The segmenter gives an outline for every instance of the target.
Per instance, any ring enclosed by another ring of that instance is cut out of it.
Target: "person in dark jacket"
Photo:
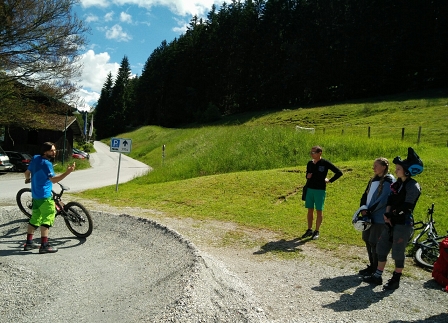
[[[385,226],[385,222],[383,216],[386,211],[387,201],[391,191],[390,186],[396,179],[389,173],[389,161],[383,157],[378,157],[373,164],[373,169],[374,175],[369,181],[360,201],[360,207],[365,206],[366,210],[361,210],[362,216],[367,216],[370,220],[370,227],[366,230],[362,231],[362,238],[365,243],[369,261],[369,265],[364,269],[359,271],[359,274],[363,276],[369,276],[376,271],[378,260],[376,250],[377,241]]]
[[[423,164],[419,157],[411,147],[409,147],[407,159],[403,160],[398,156],[392,161],[396,166],[396,171],[397,181],[391,185],[392,192],[388,199],[384,220],[387,226],[382,232],[377,244],[378,264],[376,271],[370,276],[365,277],[363,281],[377,285],[382,285],[382,276],[386,263],[389,252],[392,251],[392,259],[394,259],[395,267],[392,278],[382,287],[390,291],[399,288],[400,280],[404,266],[405,260],[405,249],[412,234],[414,221],[413,216],[413,211],[420,196],[421,190],[419,183],[411,177],[420,174],[423,170]]]
[[[319,232],[323,219],[324,204],[326,196],[326,185],[333,182],[343,175],[340,169],[339,169],[329,161],[321,157],[323,151],[320,146],[313,146],[310,152],[312,160],[308,162],[306,171],[307,187],[305,202],[305,206],[308,210],[307,216],[308,228],[306,232],[302,235],[302,239],[309,237],[315,240],[319,238]],[[314,209],[316,209],[316,226],[314,232],[312,229],[314,218]],[[327,178],[328,170],[330,170],[334,173],[333,177],[329,179]]]

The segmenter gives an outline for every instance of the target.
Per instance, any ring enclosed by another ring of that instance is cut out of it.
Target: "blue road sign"
[[[118,138],[112,138],[111,141],[110,150],[111,152],[130,153],[131,151],[132,143],[132,139]]]

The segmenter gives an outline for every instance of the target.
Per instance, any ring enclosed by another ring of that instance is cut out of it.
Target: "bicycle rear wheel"
[[[439,246],[437,242],[435,241],[426,241],[422,243],[421,243],[415,254],[415,260],[421,265],[428,268],[433,268],[433,266],[435,262],[439,256]]]
[[[20,189],[16,195],[16,201],[19,208],[28,218],[31,218],[32,214],[32,203],[33,203],[32,199],[32,195],[31,188],[22,188],[24,189]]]
[[[77,202],[69,202],[64,206],[64,210],[63,215],[65,223],[68,229],[76,236],[80,238],[85,238],[89,236],[92,232],[93,228],[93,222],[91,216],[84,206]]]

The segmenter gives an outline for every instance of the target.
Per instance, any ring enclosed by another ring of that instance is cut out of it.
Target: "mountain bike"
[[[434,211],[434,203],[432,203],[431,207],[428,208],[427,213],[427,217],[426,222],[420,221],[414,223],[414,232],[420,230],[419,234],[410,242],[413,246],[415,253],[414,257],[417,263],[423,266],[428,268],[432,268],[439,255],[439,242],[447,236],[439,236],[435,227],[435,222],[433,217]],[[422,238],[426,239],[421,241]]]
[[[82,238],[86,238],[92,233],[93,227],[93,223],[91,215],[83,205],[77,202],[72,201],[65,204],[62,202],[61,198],[65,190],[66,192],[70,188],[58,183],[61,189],[60,194],[52,190],[56,211],[56,218],[58,215],[62,216],[68,229],[77,237]],[[21,211],[29,218],[31,218],[33,202],[31,188],[22,188],[16,195],[16,201]]]

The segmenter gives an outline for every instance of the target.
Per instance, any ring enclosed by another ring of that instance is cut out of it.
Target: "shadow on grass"
[[[270,252],[297,252],[302,251],[299,247],[309,241],[309,239],[304,240],[300,238],[294,238],[296,239],[288,240],[283,239],[276,241],[271,241],[260,247],[260,250],[257,251],[252,254],[256,255],[263,254]]]

